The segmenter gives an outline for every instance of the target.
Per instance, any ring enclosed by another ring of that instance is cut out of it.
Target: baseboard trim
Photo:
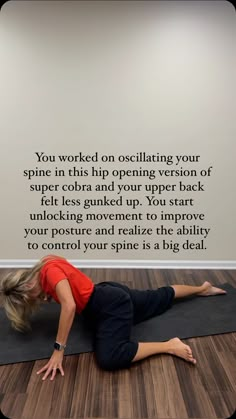
[[[115,269],[120,268],[130,269],[128,268],[137,269],[221,269],[232,270],[236,269],[236,261],[199,261],[195,260],[189,261],[179,261],[167,260],[163,261],[159,260],[88,260],[66,259],[75,266],[79,268],[113,268]],[[5,260],[0,260],[0,268],[29,268],[39,261],[37,259],[25,259],[21,260],[13,259],[7,259]]]

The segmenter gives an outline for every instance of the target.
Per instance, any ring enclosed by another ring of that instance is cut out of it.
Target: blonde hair
[[[37,282],[30,284],[30,282],[41,269],[48,260],[57,259],[61,259],[66,260],[63,257],[55,255],[49,255],[39,260],[31,269],[20,269],[14,273],[10,272],[5,277],[0,280],[0,302],[4,309],[7,316],[11,322],[12,327],[18,331],[23,332],[32,330],[30,323],[30,316],[38,311],[45,295],[43,290],[37,298],[32,298],[30,295],[30,291],[37,287]]]

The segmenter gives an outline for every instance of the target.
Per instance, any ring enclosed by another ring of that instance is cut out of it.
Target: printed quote
[[[74,155],[60,154],[47,154],[43,152],[35,152],[34,167],[23,170],[23,176],[28,182],[28,189],[31,194],[37,194],[38,200],[37,210],[28,214],[29,223],[24,228],[24,237],[28,249],[53,251],[62,250],[79,250],[84,254],[108,250],[118,254],[123,251],[164,251],[176,253],[190,251],[203,251],[207,249],[206,241],[211,230],[206,223],[204,209],[196,210],[199,195],[207,191],[207,181],[212,174],[213,166],[202,167],[200,155],[173,155],[156,153],[152,154],[141,151],[131,154],[101,154],[97,152],[90,154],[80,152]]]

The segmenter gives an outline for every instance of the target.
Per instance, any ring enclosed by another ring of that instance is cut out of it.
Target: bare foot
[[[168,341],[169,347],[168,353],[174,355],[175,355],[186,360],[186,361],[196,364],[196,359],[193,358],[192,351],[190,347],[182,342],[178,337],[171,339]]]
[[[211,283],[210,283],[206,281],[206,282],[203,283],[202,287],[204,287],[204,290],[199,293],[198,295],[203,296],[208,296],[217,295],[226,294],[227,292],[225,290],[212,286]]]

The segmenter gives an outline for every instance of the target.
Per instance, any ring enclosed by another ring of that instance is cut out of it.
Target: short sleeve
[[[66,275],[62,269],[58,267],[54,266],[49,266],[46,272],[46,282],[49,287],[53,290],[55,290],[56,285],[62,280],[65,279],[67,279]]]

